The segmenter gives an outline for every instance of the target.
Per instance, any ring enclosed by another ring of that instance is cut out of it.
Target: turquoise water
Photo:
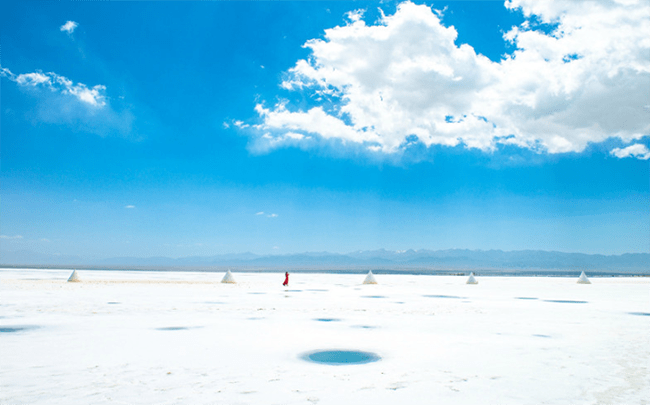
[[[587,303],[587,301],[566,300],[544,300],[545,302],[562,303],[579,303],[577,304]]]
[[[325,351],[321,351],[313,352],[303,355],[302,359],[309,361],[323,364],[334,365],[363,364],[378,361],[382,358],[374,353],[361,351],[339,350],[329,350]]]
[[[33,326],[16,325],[12,326],[4,326],[0,327],[0,333],[14,333],[38,328],[37,326]]]

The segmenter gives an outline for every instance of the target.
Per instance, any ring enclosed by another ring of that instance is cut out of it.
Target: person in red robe
[[[284,286],[288,286],[289,280],[289,273],[287,272],[285,272],[285,279],[283,285]]]

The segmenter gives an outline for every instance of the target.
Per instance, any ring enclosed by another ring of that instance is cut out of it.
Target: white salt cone
[[[377,284],[377,282],[372,272],[370,270],[363,282],[363,284]]]
[[[72,274],[69,277],[67,281],[70,282],[79,282],[81,281],[76,270],[73,270]]]
[[[230,270],[228,270],[221,281],[221,283],[232,283],[232,284],[236,283],[236,282]]]
[[[467,284],[478,284],[478,281],[475,279],[474,274],[475,273],[471,272],[469,277],[466,283]]]
[[[590,280],[587,277],[584,271],[583,270],[578,280],[577,279],[577,283],[582,284],[591,284]]]

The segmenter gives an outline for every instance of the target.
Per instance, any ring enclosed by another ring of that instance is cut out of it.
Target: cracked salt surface
[[[570,278],[530,277],[482,277],[479,287],[466,285],[464,276],[377,275],[378,284],[355,290],[365,275],[355,274],[292,274],[292,281],[305,291],[319,289],[318,293],[292,293],[292,299],[284,299],[284,288],[278,284],[284,273],[235,273],[238,285],[219,284],[222,273],[98,271],[78,270],[82,283],[65,283],[70,271],[4,269],[0,271],[0,296],[3,301],[0,328],[39,327],[0,333],[0,403],[59,404],[111,404],[138,403],[247,404],[270,403],[295,404],[430,404],[433,398],[440,403],[477,404],[640,404],[650,397],[650,382],[647,378],[650,350],[646,342],[650,329],[649,278],[600,278],[592,285],[580,285]],[[358,350],[381,355],[381,361],[333,366],[305,361],[300,355],[327,348],[334,350]],[[545,303],[542,299],[589,302],[586,304]],[[322,323],[314,319],[339,319],[345,321]],[[542,297],[527,302],[512,297]],[[391,298],[367,300],[369,294]],[[210,305],[205,302],[227,302],[227,305]],[[177,330],[160,330],[156,328],[188,328]],[[450,299],[425,295],[443,294]]]

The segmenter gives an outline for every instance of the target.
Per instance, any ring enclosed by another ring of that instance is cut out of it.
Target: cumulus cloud
[[[266,216],[270,218],[274,218],[278,217],[278,214],[274,213],[270,214]]]
[[[260,215],[264,215],[264,212],[257,212],[255,215],[259,216]]]
[[[39,71],[28,73],[16,74],[6,68],[0,67],[0,76],[7,79],[37,99],[36,107],[25,114],[30,120],[55,124],[67,124],[73,129],[97,134],[101,136],[118,134],[123,136],[131,133],[134,117],[128,108],[117,110],[113,109],[106,94],[106,87],[102,85],[88,86],[83,83],[75,82],[64,76],[51,72],[46,73]]]
[[[123,208],[128,209],[132,209],[137,208],[133,205],[127,205]]]
[[[384,15],[376,25],[366,25],[360,11],[349,12],[349,24],[325,30],[324,39],[310,39],[304,46],[312,51],[309,59],[297,61],[281,85],[285,90],[309,94],[318,104],[309,108],[295,108],[286,100],[270,107],[261,102],[255,108],[262,122],[255,127],[256,142],[270,148],[308,143],[313,137],[359,146],[371,151],[391,154],[403,150],[415,139],[425,145],[465,146],[486,151],[494,150],[499,144],[511,144],[547,153],[580,152],[590,143],[616,137],[628,142],[650,134],[650,119],[645,105],[650,105],[650,22],[650,3],[639,0],[617,1],[613,0],[558,2],[540,2],[532,0],[508,0],[504,5],[511,10],[520,10],[529,20],[504,34],[504,40],[512,44],[515,51],[496,62],[476,53],[470,45],[457,43],[457,29],[442,25],[438,11],[408,2],[400,4],[394,15]],[[550,33],[541,30],[531,21],[541,21],[554,27]]]
[[[642,160],[646,160],[650,159],[650,151],[645,145],[641,144],[634,144],[624,148],[617,148],[613,149],[610,153],[615,156],[619,158],[635,157]]]
[[[78,25],[79,24],[73,21],[66,21],[66,23],[60,27],[60,31],[65,32],[69,33],[67,34],[72,34],[77,27]]]

